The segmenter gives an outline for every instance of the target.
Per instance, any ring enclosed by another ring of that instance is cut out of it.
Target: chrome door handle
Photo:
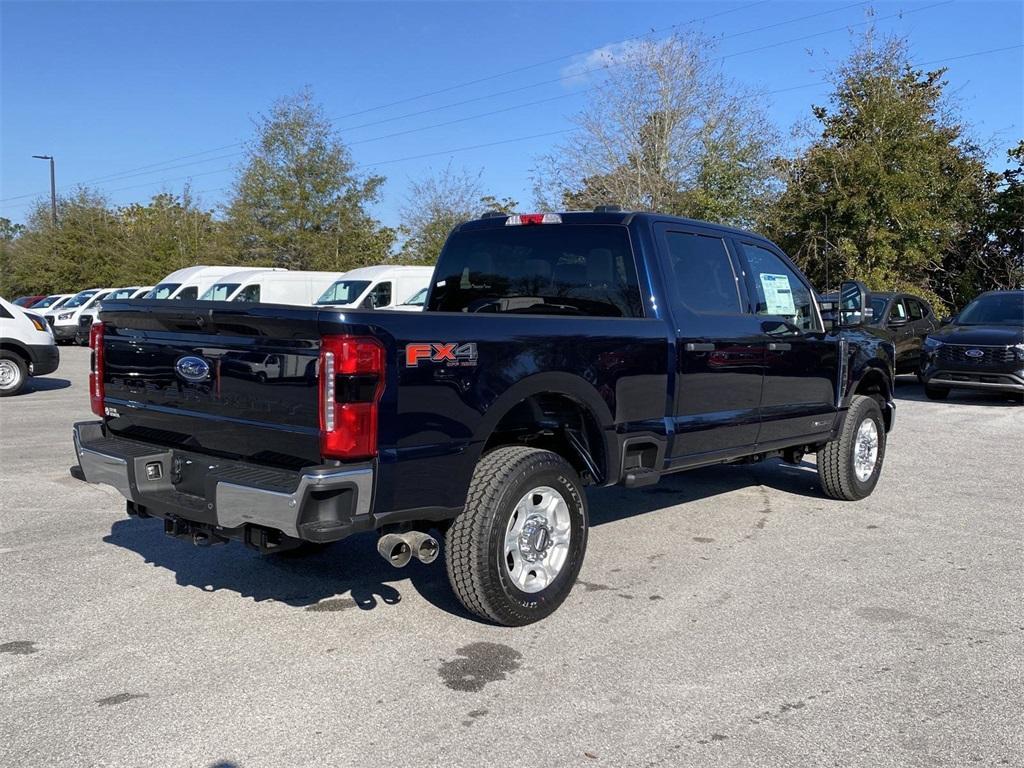
[[[695,351],[714,351],[715,347],[714,343],[698,343],[690,342],[685,345],[686,351],[694,352]]]
[[[791,344],[782,342],[769,342],[767,346],[769,351],[784,351],[791,350]]]

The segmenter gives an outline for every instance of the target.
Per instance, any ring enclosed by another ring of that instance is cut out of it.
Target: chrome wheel
[[[879,449],[879,437],[877,425],[873,419],[867,418],[860,424],[855,438],[854,449],[854,468],[857,479],[861,482],[865,482],[871,477],[877,461]]]
[[[21,377],[21,372],[17,365],[12,361],[8,359],[0,359],[0,389],[10,389],[14,388],[19,384]]]
[[[571,519],[569,509],[563,496],[556,490],[548,486],[542,486],[529,491],[517,503],[510,517],[505,533],[502,562],[513,583],[523,592],[534,593],[541,591],[555,580],[567,560],[571,536]]]

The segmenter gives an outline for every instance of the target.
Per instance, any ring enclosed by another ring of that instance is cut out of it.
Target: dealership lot
[[[307,558],[260,557],[236,544],[203,550],[164,537],[160,521],[128,519],[114,489],[86,485],[69,477],[71,423],[91,417],[85,385],[89,351],[65,347],[59,372],[34,382],[30,393],[0,402],[0,764],[26,766],[533,765],[673,766],[678,765],[1020,765],[1024,759],[1021,720],[1024,705],[1022,577],[1024,573],[1024,408],[982,395],[956,394],[946,403],[928,402],[913,379],[900,380],[897,419],[881,481],[873,496],[857,504],[829,501],[821,494],[812,464],[717,467],[676,476],[648,490],[605,489],[589,492],[592,532],[581,579],[566,604],[547,621],[518,630],[487,626],[468,617],[451,594],[441,564],[394,570],[375,553],[372,537],[356,537]]]

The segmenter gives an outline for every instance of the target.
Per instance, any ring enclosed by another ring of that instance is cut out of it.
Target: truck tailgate
[[[222,303],[137,300],[103,305],[105,405],[109,431],[118,436],[285,468],[296,468],[320,463],[318,397],[316,382],[319,348],[318,311],[311,308],[268,306],[232,308]]]

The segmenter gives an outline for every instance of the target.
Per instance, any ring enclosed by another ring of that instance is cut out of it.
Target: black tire
[[[924,388],[926,397],[931,400],[941,401],[947,399],[950,391],[948,387],[936,387],[925,384]]]
[[[7,351],[0,351],[0,360],[4,361],[4,378],[10,377],[6,384],[0,385],[0,397],[17,395],[24,387],[29,378],[28,367],[24,359],[15,352]]]
[[[853,397],[841,431],[838,438],[826,444],[817,457],[819,476],[822,488],[829,497],[841,500],[859,500],[871,495],[878,481],[885,456],[886,434],[881,408],[873,398],[858,395]],[[855,465],[857,436],[862,424],[868,420],[874,420],[877,439],[877,454],[871,474],[862,480],[857,475]]]
[[[256,381],[260,384],[265,384],[267,381],[267,377],[266,372],[260,371],[256,373]]]
[[[586,500],[577,472],[559,455],[549,451],[517,446],[497,448],[481,457],[473,474],[464,510],[452,523],[446,535],[445,560],[447,573],[454,592],[466,609],[484,619],[504,626],[522,626],[541,620],[555,611],[568,595],[577,578],[586,550],[588,523]],[[570,527],[568,549],[564,563],[548,585],[536,592],[523,591],[514,582],[505,560],[505,536],[517,506],[531,490],[543,487],[557,491],[568,509]]]

